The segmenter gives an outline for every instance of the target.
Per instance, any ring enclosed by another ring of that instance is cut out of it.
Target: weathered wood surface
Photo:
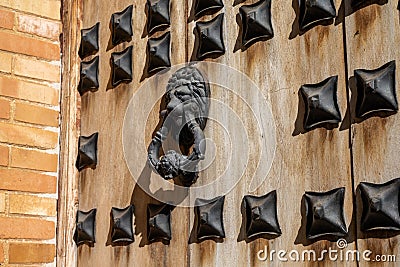
[[[168,247],[160,243],[146,244],[146,205],[154,202],[135,183],[124,161],[122,141],[122,129],[125,111],[132,96],[146,80],[141,81],[145,63],[147,37],[142,36],[145,25],[145,1],[134,3],[133,20],[134,37],[130,43],[121,44],[111,50],[107,48],[110,37],[109,21],[112,13],[122,10],[133,2],[125,0],[113,1],[83,1],[82,28],[90,27],[100,20],[100,88],[98,92],[85,94],[82,98],[81,134],[86,136],[99,131],[99,162],[96,170],[85,170],[80,174],[79,195],[79,210],[98,209],[96,234],[97,240],[95,247],[82,246],[78,248],[78,266],[211,266],[280,266],[285,264],[276,260],[263,262],[258,261],[256,252],[267,247],[268,251],[314,249],[317,253],[328,248],[336,248],[335,242],[323,240],[312,243],[305,241],[304,227],[301,227],[301,199],[305,191],[327,191],[340,187],[346,187],[345,204],[345,219],[349,228],[348,249],[356,249],[355,219],[352,215],[353,205],[349,124],[344,123],[332,130],[319,128],[303,134],[299,128],[304,109],[299,104],[299,89],[302,84],[319,82],[330,76],[338,75],[338,98],[341,114],[345,116],[347,105],[346,79],[357,68],[375,68],[396,58],[398,52],[394,45],[398,43],[397,27],[387,25],[398,25],[398,12],[393,1],[386,5],[368,7],[346,17],[346,37],[349,73],[346,74],[343,38],[343,23],[314,27],[303,35],[296,35],[295,19],[298,15],[292,7],[292,1],[272,1],[272,17],[275,35],[271,40],[254,44],[245,51],[235,50],[239,29],[235,19],[241,4],[232,5],[232,1],[224,1],[225,8],[217,13],[225,12],[224,27],[224,37],[227,51],[223,56],[205,61],[222,63],[241,71],[251,78],[270,102],[276,126],[276,154],[270,173],[260,188],[251,194],[261,195],[277,189],[278,197],[278,215],[283,235],[273,240],[260,239],[247,243],[239,238],[242,224],[241,203],[243,196],[249,194],[249,184],[260,156],[258,146],[262,140],[260,135],[249,135],[250,157],[243,177],[234,189],[228,193],[225,200],[224,217],[226,237],[223,243],[209,241],[188,244],[194,220],[193,208],[175,208],[172,213],[172,241]],[[396,177],[396,120],[395,116],[383,119],[374,118],[352,126],[355,186],[361,181],[383,182]],[[171,16],[171,58],[173,64],[184,63],[191,58],[194,44],[193,21],[188,22],[193,1],[183,2],[171,0]],[[131,203],[135,205],[135,242],[128,246],[110,246],[109,241],[111,207],[126,207]],[[209,184],[224,171],[227,162],[220,158],[232,149],[245,151],[241,144],[231,144],[219,124],[209,121],[205,133],[215,144],[219,157],[206,171],[202,172],[196,186]],[[122,50],[129,45],[133,45],[134,80],[131,84],[121,85],[114,89],[106,90],[111,71],[109,60],[112,52]],[[212,98],[227,103],[241,118],[247,132],[254,133],[254,120],[249,109],[238,96],[217,86],[212,86]],[[358,249],[374,247],[378,251],[398,251],[397,238],[358,240]],[[159,121],[157,103],[146,124],[145,144],[150,143],[151,135]],[[356,266],[355,262],[287,262],[287,266]],[[154,174],[145,166],[146,155],[141,149],[137,159],[143,170],[138,179],[150,179]],[[198,64],[211,79],[225,75],[210,66]],[[261,106],[256,106],[259,99],[242,89],[241,94],[255,104],[251,108],[257,112]],[[240,158],[232,158],[233,163],[232,170],[241,176]],[[156,100],[155,92],[149,91],[147,98],[143,98],[143,106]],[[168,78],[160,74],[153,82],[155,87],[165,83]],[[238,126],[232,121],[225,125],[226,129],[233,129]],[[375,130],[382,139],[372,139],[371,130]],[[216,15],[208,15],[199,20],[208,20]],[[241,86],[232,79],[232,86]],[[338,10],[341,2],[337,0],[336,5]],[[375,38],[385,40],[384,45]]]
[[[380,5],[370,5],[357,11],[346,18],[346,38],[348,61],[349,78],[354,77],[354,69],[375,69],[394,59],[398,65],[400,57],[398,46],[400,41],[399,20],[399,12],[397,8],[397,1],[390,1],[386,4]],[[352,124],[352,137],[355,187],[361,182],[384,183],[400,176],[400,169],[398,163],[398,159],[400,144],[400,138],[398,132],[400,125],[400,116],[396,114],[385,118],[374,117]],[[386,233],[364,234],[358,229],[358,247],[359,251],[371,250],[372,254],[370,258],[374,259],[375,255],[395,255],[399,261],[399,236]],[[398,266],[394,262],[367,262],[360,262],[360,266]],[[397,95],[399,95],[399,69],[397,65],[396,76]],[[361,206],[357,207],[359,225],[360,219]]]
[[[79,13],[80,10],[79,1],[64,1],[63,6],[63,22],[62,47],[63,63],[62,70],[61,111],[62,116],[61,120],[60,143],[60,165],[58,193],[59,191],[57,230],[57,266],[76,266],[77,262],[77,250],[73,238],[75,227],[75,218],[78,207],[78,181],[79,175],[74,163],[78,149],[76,145],[70,145],[77,143],[79,134],[79,126],[77,121],[78,115],[77,103],[79,99],[79,95],[76,89],[79,79],[79,61],[77,57],[77,45],[80,33],[79,28],[80,24]]]
[[[85,94],[82,98],[81,134],[86,136],[99,131],[98,150],[98,164],[96,170],[87,169],[81,172],[79,193],[79,210],[86,210],[97,208],[96,244],[93,248],[82,246],[78,248],[78,266],[157,266],[161,265],[172,266],[184,266],[187,261],[187,252],[180,246],[187,243],[188,229],[188,209],[177,209],[173,211],[174,222],[172,226],[174,237],[169,247],[159,243],[147,245],[146,222],[146,210],[147,204],[153,202],[134,182],[124,160],[122,141],[122,125],[128,103],[135,91],[139,89],[145,64],[147,39],[141,37],[146,24],[145,7],[146,1],[136,1],[133,5],[133,29],[134,35],[131,42],[121,44],[111,49],[107,49],[111,35],[109,24],[112,13],[121,11],[133,3],[132,1],[123,0],[115,1],[83,1],[82,28],[90,27],[100,21],[100,66],[99,70],[100,88],[98,92]],[[135,205],[135,228],[136,234],[135,243],[128,246],[110,246],[110,213],[112,207],[124,208],[131,204]],[[116,89],[105,90],[111,76],[110,58],[112,52],[120,51],[133,44],[133,75],[134,79],[132,83],[119,85]],[[185,9],[179,1],[172,1],[171,12],[173,28],[171,30],[173,52],[171,56],[173,65],[185,62],[185,32]],[[146,143],[150,142],[152,133],[158,122],[158,108],[149,122]],[[144,164],[141,179],[150,179],[151,170]],[[149,99],[144,101],[156,100],[149,91]],[[137,106],[135,112],[142,112],[141,106]],[[142,153],[142,159],[146,159],[147,155]]]
[[[292,26],[297,15],[292,8],[292,1],[272,1],[272,17],[275,35],[271,40],[254,44],[244,52],[240,50],[234,52],[239,29],[236,18],[240,4],[233,7],[231,1],[224,1],[225,7],[221,12],[225,13],[224,29],[226,54],[216,59],[206,60],[226,64],[243,72],[253,80],[271,104],[276,126],[276,154],[271,171],[265,181],[255,194],[262,195],[277,189],[278,201],[278,215],[282,232],[282,236],[272,240],[259,239],[249,243],[237,241],[242,221],[239,206],[244,195],[248,194],[248,180],[256,168],[253,158],[247,166],[245,176],[235,188],[226,196],[224,217],[227,237],[223,243],[215,243],[211,241],[205,241],[199,244],[190,244],[190,266],[221,266],[229,264],[231,266],[345,266],[355,266],[355,263],[332,262],[280,262],[275,258],[272,263],[269,259],[264,262],[257,260],[257,252],[267,247],[268,252],[281,249],[288,251],[295,249],[300,252],[306,249],[314,249],[318,253],[330,247],[336,248],[335,242],[319,241],[311,244],[305,240],[304,228],[301,228],[301,199],[305,191],[327,191],[340,187],[346,187],[345,204],[345,215],[347,226],[352,222],[352,191],[350,169],[349,130],[327,130],[322,128],[303,134],[299,133],[297,125],[298,116],[302,117],[304,113],[298,115],[299,103],[298,90],[302,84],[319,82],[330,76],[339,75],[338,97],[341,113],[345,114],[346,104],[345,69],[344,64],[344,51],[342,39],[342,25],[318,26],[300,36],[296,35],[296,26]],[[214,90],[212,97],[231,104],[234,97],[225,91]],[[252,122],[247,120],[249,114],[241,114],[240,100],[233,103],[248,129],[252,129]],[[188,31],[188,42],[189,56],[193,47],[194,37],[192,30],[196,23],[191,22]],[[207,126],[206,136],[218,142],[224,142],[212,131],[212,127]],[[201,176],[199,183],[209,183],[215,177]],[[250,143],[257,141],[256,136],[249,135]],[[349,241],[353,239],[354,230],[350,229]],[[216,16],[212,15],[200,19],[207,20]],[[240,144],[234,145],[234,149],[242,149]],[[354,243],[350,243],[348,249],[354,248]],[[225,163],[218,163],[217,170]],[[194,214],[190,213],[192,225]],[[256,1],[246,1],[246,5]],[[340,1],[335,2],[339,7]],[[209,75],[215,74],[211,70]],[[224,74],[219,72],[216,76]],[[240,90],[245,94],[246,90]]]

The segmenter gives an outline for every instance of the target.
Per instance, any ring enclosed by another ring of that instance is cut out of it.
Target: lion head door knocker
[[[169,80],[164,97],[166,108],[159,113],[162,121],[161,128],[157,131],[148,148],[148,159],[150,164],[155,171],[165,179],[171,179],[178,177],[184,186],[189,186],[195,182],[198,176],[197,166],[200,160],[204,159],[205,151],[206,147],[205,142],[205,136],[203,132],[208,117],[210,89],[208,84],[199,70],[193,66],[186,66],[176,71]],[[176,149],[169,149],[164,147],[163,143],[167,138],[167,136],[171,136]],[[160,149],[163,145],[164,154],[160,156]]]

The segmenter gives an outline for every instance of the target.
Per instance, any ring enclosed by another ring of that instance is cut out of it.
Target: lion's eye
[[[183,101],[187,101],[191,99],[192,98],[188,95],[180,95],[180,97],[179,98]]]

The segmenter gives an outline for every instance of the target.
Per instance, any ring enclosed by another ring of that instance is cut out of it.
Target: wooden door
[[[355,194],[359,181],[383,182],[398,175],[395,160],[396,150],[396,115],[384,119],[374,118],[358,124],[346,117],[351,95],[346,89],[351,72],[357,68],[375,68],[397,57],[395,46],[398,36],[398,14],[394,2],[381,6],[373,5],[349,15],[341,0],[334,1],[338,15],[334,23],[315,26],[303,33],[299,33],[300,10],[296,0],[271,1],[273,38],[254,43],[246,49],[240,48],[239,8],[257,1],[223,1],[224,7],[213,13],[195,19],[193,15],[194,0],[184,1],[170,0],[171,26],[150,36],[146,34],[146,1],[117,0],[112,2],[88,0],[79,4],[81,29],[89,28],[99,22],[99,91],[85,93],[81,99],[80,135],[87,136],[99,132],[97,169],[85,169],[79,173],[78,195],[78,210],[86,211],[96,208],[96,242],[94,246],[82,245],[76,248],[77,266],[84,266],[295,266],[358,266],[355,261],[314,260],[284,261],[277,258],[278,250],[289,252],[295,250],[299,252],[314,250],[318,256],[325,250],[337,248],[337,237],[312,240],[306,239],[306,219],[303,196],[307,192],[324,192],[343,187],[345,191],[343,210],[347,230],[346,250],[373,248],[381,254],[385,249],[397,253],[397,238],[357,239],[362,235],[357,226]],[[147,77],[144,73],[146,66],[146,47],[148,39],[171,32],[171,65],[177,65],[192,61],[196,46],[194,30],[196,23],[213,19],[223,13],[223,38],[225,53],[214,58],[207,58],[195,64],[210,81],[212,104],[209,111],[216,119],[209,120],[204,132],[210,141],[207,151],[216,158],[202,171],[193,187],[209,186],[204,196],[209,197],[225,192],[223,215],[226,237],[221,241],[209,240],[193,243],[194,209],[190,205],[200,195],[188,190],[184,203],[173,209],[171,215],[172,239],[168,245],[158,242],[150,243],[147,239],[147,204],[158,203],[157,197],[173,196],[177,189],[171,183],[170,190],[159,193],[156,175],[147,164],[147,147],[158,125],[161,102],[159,94],[176,68]],[[342,120],[339,126],[304,129],[305,104],[299,91],[302,85],[319,83],[332,76],[337,76],[337,100]],[[277,213],[282,235],[248,241],[243,236],[244,223],[242,201],[245,195],[264,195],[274,190],[277,194]],[[112,207],[124,208],[132,204],[135,208],[134,215],[135,242],[128,244],[114,244],[110,242],[110,214]],[[133,81],[110,89],[109,83],[111,74],[110,60],[112,52],[119,52],[133,45]],[[133,36],[131,40],[115,46],[111,45],[110,19],[112,14],[123,10],[133,4]],[[224,182],[212,184],[228,169],[234,184],[225,191]],[[265,256],[275,250],[275,259],[259,260],[260,250]],[[140,138],[127,145],[126,131]],[[370,140],[373,128],[382,139]],[[79,37],[73,50],[78,58]],[[267,171],[259,171],[260,165]]]

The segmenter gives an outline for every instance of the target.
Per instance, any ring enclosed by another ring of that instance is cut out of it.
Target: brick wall
[[[60,62],[60,0],[0,0],[0,266],[31,266],[54,265],[55,257],[57,202],[57,181],[59,138],[59,124]]]

